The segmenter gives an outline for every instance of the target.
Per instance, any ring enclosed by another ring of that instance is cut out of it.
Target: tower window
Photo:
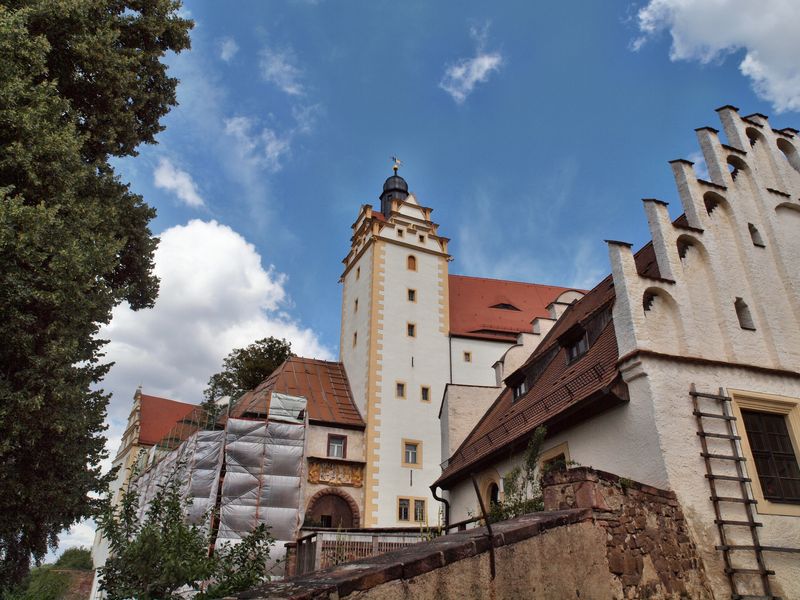
[[[354,304],[354,312],[357,312],[358,310],[359,300],[357,299],[355,299]]]
[[[425,499],[414,499],[414,520],[418,522],[424,522],[426,519],[426,503]]]
[[[463,360],[468,363],[472,362],[472,356],[471,352],[467,351],[463,351]]]
[[[401,398],[405,398],[406,394],[405,389],[405,383],[401,382],[396,382],[396,397]]]
[[[407,258],[407,269],[412,271],[416,271],[417,269],[417,260],[415,256],[411,255],[410,254]]]
[[[407,336],[410,337],[416,337],[416,327],[414,323],[407,323]]]
[[[403,455],[402,456],[402,466],[407,467],[420,467],[422,464],[422,442],[415,440],[408,440],[404,439],[402,442]]]
[[[353,339],[352,343],[354,347],[355,346],[357,345],[358,337],[357,332],[354,332],[353,335]]]
[[[403,238],[404,236],[404,230],[402,229],[397,229],[397,235],[399,238]]]
[[[735,300],[734,306],[740,326],[742,329],[755,331],[756,329],[748,306],[742,298],[738,297]]]
[[[360,277],[360,267],[357,267],[356,272],[356,279],[358,280]]]
[[[398,501],[398,520],[403,521],[409,521],[410,500],[406,498],[399,498]]]
[[[418,237],[419,237],[419,242],[421,243],[425,243],[426,238],[425,235],[420,234]]]
[[[425,402],[429,402],[430,400],[430,388],[427,386],[421,386],[421,400]]]
[[[408,301],[412,302],[416,302],[416,290],[414,289],[408,289],[407,291],[407,295]]]

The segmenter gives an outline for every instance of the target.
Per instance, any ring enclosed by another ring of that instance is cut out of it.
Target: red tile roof
[[[602,311],[611,309],[615,299],[613,281],[610,274],[593,289],[567,309],[522,367],[506,379],[508,383],[536,366],[541,370],[527,393],[514,402],[511,387],[506,387],[449,460],[442,474],[435,484],[445,487],[467,475],[473,466],[503,452],[507,454],[511,446],[524,440],[538,426],[544,424],[549,426],[579,411],[586,416],[624,400],[627,393],[616,366],[619,356],[613,320],[609,319],[583,356],[569,364],[560,338],[576,325],[585,325]],[[634,255],[637,269],[643,276],[660,277],[651,242]]]
[[[449,275],[450,335],[514,341],[518,333],[531,331],[531,321],[537,317],[550,317],[546,307],[571,288],[458,275]],[[518,309],[491,308],[497,305],[510,305]]]
[[[270,395],[273,391],[289,395],[306,397],[307,403],[309,421],[347,427],[365,428],[365,424],[352,399],[352,395],[343,363],[298,357],[291,357],[256,388],[244,395],[232,410],[232,416],[240,416],[246,413],[267,414]]]
[[[155,445],[166,436],[175,424],[186,416],[198,406],[151,395],[141,394],[140,399],[139,438],[139,444],[146,445]]]

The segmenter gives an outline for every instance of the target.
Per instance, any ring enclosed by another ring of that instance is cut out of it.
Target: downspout
[[[442,497],[438,496],[436,490],[439,487],[435,484],[430,486],[431,492],[434,499],[444,504],[445,505],[444,516],[444,528],[446,534],[446,529],[449,524],[449,520],[450,506],[448,500]]]

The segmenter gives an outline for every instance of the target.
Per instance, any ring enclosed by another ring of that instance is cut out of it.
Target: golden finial
[[[395,174],[396,175],[400,166],[402,165],[402,161],[397,157],[395,156],[391,156],[391,160],[393,161],[393,165],[392,168]]]

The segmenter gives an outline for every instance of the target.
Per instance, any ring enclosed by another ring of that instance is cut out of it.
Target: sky
[[[799,3],[794,0],[661,0],[586,2],[421,2],[305,0],[216,2],[187,0],[181,12],[195,21],[191,50],[167,57],[171,75],[179,78],[178,101],[155,145],[140,147],[140,155],[115,162],[119,176],[159,212],[151,228],[162,239],[155,260],[162,287],[155,308],[136,312],[120,305],[103,333],[108,359],[116,362],[102,387],[112,394],[108,419],[109,452],[115,454],[138,384],[147,393],[199,404],[206,383],[230,351],[272,334],[290,340],[296,354],[335,360],[338,354],[342,259],[348,252],[352,224],[362,204],[376,204],[394,154],[402,159],[401,173],[422,205],[433,207],[440,234],[451,238],[452,273],[590,288],[610,271],[604,239],[626,240],[639,247],[649,239],[640,198],[653,197],[668,201],[674,218],[681,212],[668,160],[689,157],[704,174],[694,128],[719,125],[714,109],[727,104],[770,115],[773,127],[800,127]],[[81,523],[63,536],[61,547],[92,544],[92,523]]]

